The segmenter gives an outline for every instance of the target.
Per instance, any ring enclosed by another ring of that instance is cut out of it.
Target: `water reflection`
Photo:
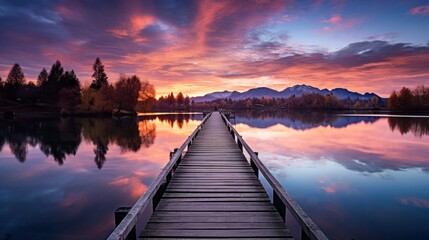
[[[168,123],[172,128],[176,125],[180,129],[191,119],[200,119],[202,115],[194,114],[169,114],[165,115],[160,115],[146,116],[135,118],[80,118],[42,119],[25,119],[10,121],[0,121],[0,153],[6,143],[15,157],[20,162],[25,162],[27,157],[29,146],[34,147],[38,146],[40,150],[47,157],[51,156],[59,165],[63,165],[68,156],[75,155],[80,145],[82,140],[88,141],[94,145],[94,161],[98,169],[101,169],[106,161],[106,155],[109,150],[109,145],[113,144],[119,146],[122,153],[129,151],[136,152],[142,147],[148,148],[154,143],[156,136],[156,128],[155,119]]]
[[[258,152],[261,159],[278,180],[322,230],[332,239],[429,239],[429,230],[426,225],[429,220],[429,137],[428,130],[429,118],[367,115],[339,115],[314,112],[279,112],[275,113],[266,112],[262,113],[236,113],[236,128],[253,149]],[[398,232],[392,232],[391,229],[402,229]]]
[[[409,133],[408,132],[414,133],[413,134],[418,137],[421,137],[425,135],[429,135],[429,119],[427,118],[405,118],[393,117],[389,117],[388,120],[389,125],[392,131],[398,130],[402,135]]]
[[[0,177],[0,217],[3,221],[0,227],[0,238],[21,239],[80,239],[85,240],[106,239],[114,228],[114,212],[117,207],[130,206],[144,193],[168,161],[169,152],[182,144],[200,122],[202,115],[188,115],[184,114],[178,122],[179,116],[148,116],[129,119],[78,118],[48,119],[20,119],[0,122]],[[13,144],[20,146],[23,151],[17,151]],[[48,157],[41,149],[42,144],[46,150]],[[21,164],[18,159],[26,162]]]
[[[263,112],[247,111],[236,113],[236,123],[243,123],[252,127],[263,128],[267,128],[279,124],[297,130],[306,130],[322,126],[325,127],[342,128],[352,124],[356,124],[361,122],[368,123],[373,123],[380,119],[379,117],[371,116],[367,116],[363,117],[361,116],[343,117],[333,114],[321,112],[307,111],[300,112],[292,111],[265,111]]]

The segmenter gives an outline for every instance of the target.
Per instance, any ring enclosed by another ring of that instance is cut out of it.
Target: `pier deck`
[[[178,166],[163,196],[140,237],[145,238],[187,238],[191,237],[206,238],[292,238],[290,233],[280,215],[270,202],[267,194],[254,172],[228,130],[219,113],[215,111],[207,121]]]

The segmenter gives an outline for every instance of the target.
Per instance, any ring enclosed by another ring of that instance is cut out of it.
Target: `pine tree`
[[[59,83],[61,78],[64,73],[64,70],[59,60],[57,60],[52,66],[48,76],[47,83],[46,82],[45,96],[43,96],[45,102],[50,103],[55,105],[57,104],[59,99],[60,83]]]
[[[5,82],[4,87],[7,96],[11,99],[16,99],[18,96],[18,92],[24,87],[25,81],[25,77],[19,64],[15,63],[9,73]]]
[[[70,72],[66,71],[61,77],[59,83],[59,87],[60,89],[65,88],[69,88],[80,89],[80,84],[79,80],[73,70]]]
[[[14,87],[15,88],[22,87],[25,83],[25,77],[19,64],[17,63],[15,63],[12,68],[7,77],[5,85],[8,86]]]
[[[41,72],[39,74],[37,80],[37,86],[42,87],[40,86],[45,86],[47,84],[48,80],[48,74],[46,69],[44,67]]]
[[[57,60],[52,66],[50,71],[48,77],[47,81],[48,85],[58,85],[60,79],[64,72],[64,70],[59,60]]]
[[[184,102],[185,106],[189,106],[190,104],[190,99],[188,95],[187,94],[184,100]]]
[[[92,76],[94,78],[92,82],[90,87],[94,89],[98,90],[104,85],[108,85],[108,78],[104,70],[104,66],[101,61],[99,57],[97,57],[93,65],[93,68],[94,72]]]

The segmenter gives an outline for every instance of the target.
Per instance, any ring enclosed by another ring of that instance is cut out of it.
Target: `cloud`
[[[412,198],[401,198],[400,201],[402,204],[407,205],[413,206],[421,208],[429,208],[429,201],[428,199],[424,199],[411,197]]]
[[[388,33],[378,34],[372,35],[366,38],[368,40],[372,41],[377,40],[390,41],[398,37],[399,34],[394,32],[390,32]]]
[[[336,24],[341,22],[343,20],[341,16],[339,15],[334,15],[330,18],[331,19],[323,20],[323,22],[332,24]]]
[[[415,15],[428,15],[429,13],[429,5],[423,5],[421,6],[420,6],[413,8],[409,11],[410,14]]]
[[[322,28],[322,30],[326,32],[330,32],[340,30],[351,28],[363,22],[363,19],[357,18],[345,19],[339,15],[333,15],[331,18],[324,20],[321,21],[324,23],[330,24],[329,25]]]
[[[294,24],[293,20],[310,11],[317,11],[317,7],[293,1],[238,1],[162,1],[150,0],[142,1],[132,0],[124,2],[112,1],[68,1],[58,0],[38,3],[15,1],[0,4],[0,43],[2,55],[0,59],[0,73],[8,72],[13,63],[18,62],[23,66],[27,79],[34,81],[43,67],[48,68],[59,58],[67,70],[74,69],[83,84],[90,82],[92,73],[91,65],[96,57],[101,57],[110,80],[115,82],[120,73],[135,74],[154,83],[160,96],[171,91],[184,91],[183,86],[187,86],[186,92],[191,96],[225,88],[242,91],[259,83],[283,88],[295,83],[305,83],[328,88],[338,87],[338,83],[355,91],[380,91],[388,93],[398,85],[421,83],[428,74],[426,46],[416,46],[404,43],[392,44],[386,41],[395,37],[391,34],[373,35],[366,41],[352,43],[335,52],[328,52],[319,46],[293,45],[289,41],[296,41],[289,31],[289,25]],[[331,32],[347,29],[361,23],[363,19],[351,19],[343,15],[335,14],[322,21],[326,31]],[[344,3],[326,3],[337,12]]]

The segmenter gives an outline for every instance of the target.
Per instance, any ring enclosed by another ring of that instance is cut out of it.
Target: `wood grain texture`
[[[270,202],[266,192],[229,132],[219,113],[214,112],[204,125],[188,151],[183,158],[157,207],[140,236],[141,239],[173,238],[178,239],[201,238],[228,238],[269,239],[273,238],[292,239],[290,232],[286,227],[280,215]]]

